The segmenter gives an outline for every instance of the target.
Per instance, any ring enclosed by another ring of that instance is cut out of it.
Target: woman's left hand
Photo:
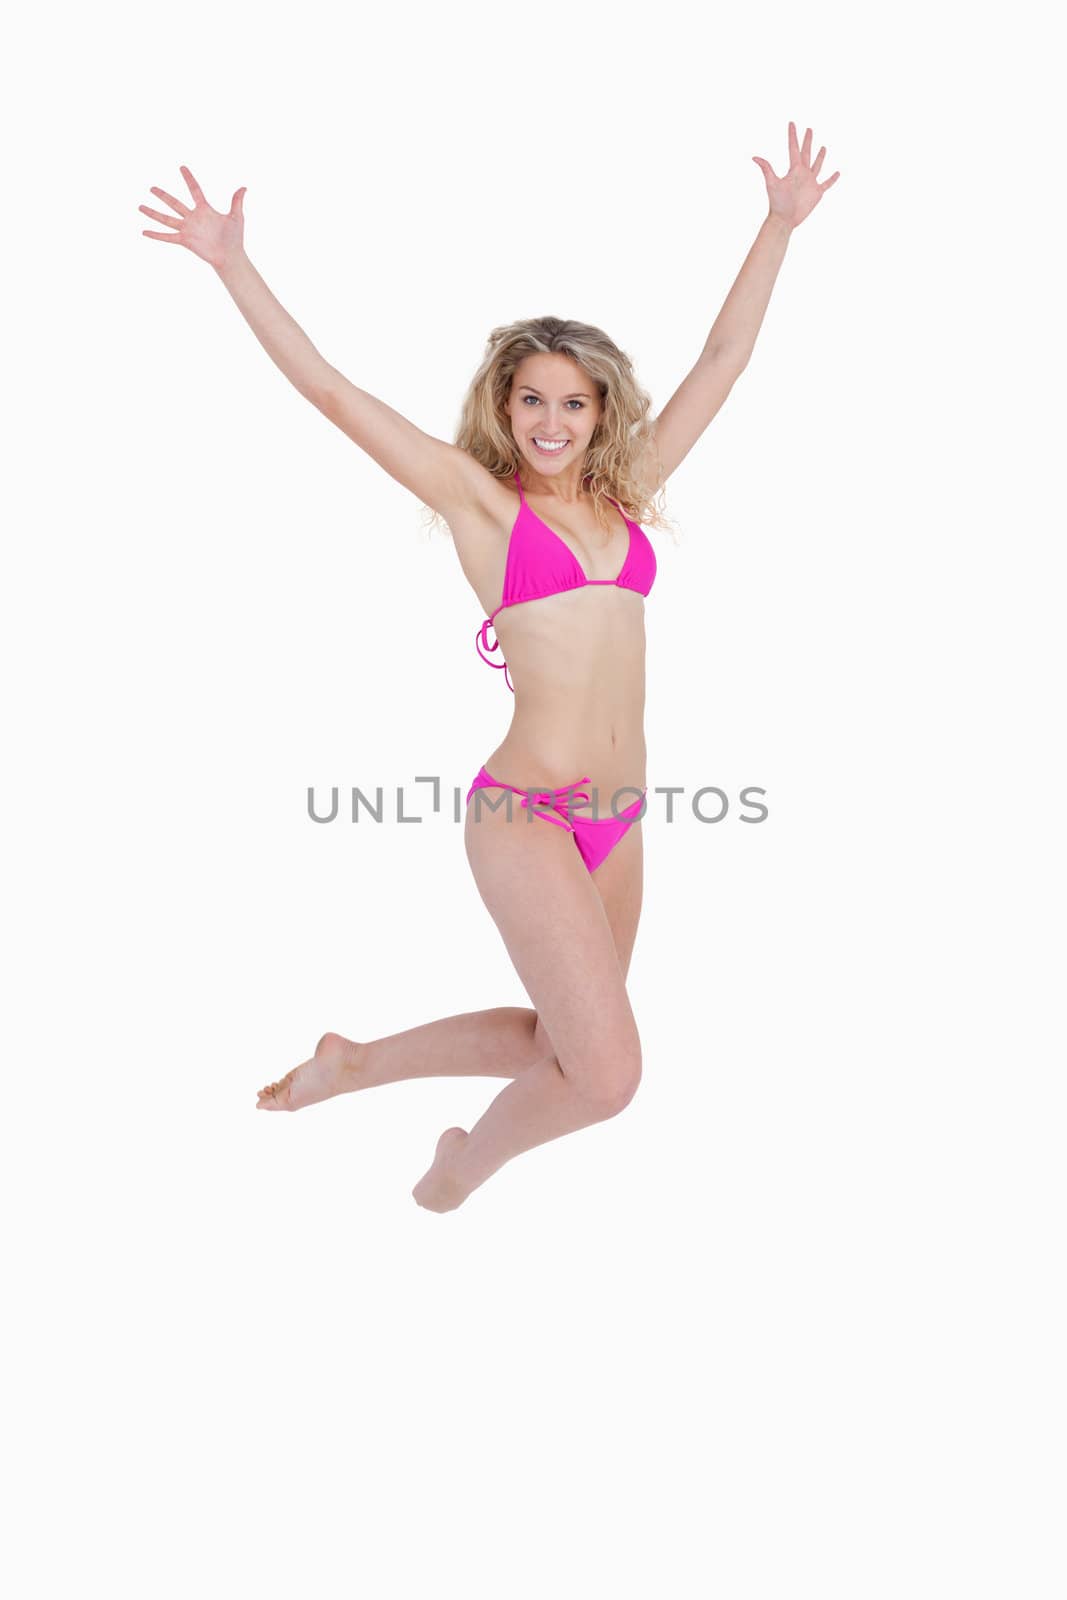
[[[762,170],[766,181],[771,215],[785,221],[791,229],[799,225],[819,201],[823,193],[835,183],[840,174],[837,170],[821,185],[817,180],[826,152],[822,146],[813,164],[810,160],[812,130],[807,128],[802,146],[798,146],[795,124],[791,121],[788,125],[789,168],[784,178],[778,178],[766,160],[757,156],[752,158]]]

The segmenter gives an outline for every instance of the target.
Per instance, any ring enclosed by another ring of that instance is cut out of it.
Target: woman
[[[616,1114],[630,1101],[641,1076],[640,1040],[625,986],[643,895],[641,829],[645,790],[643,611],[655,577],[655,555],[638,519],[663,523],[651,500],[707,427],[749,359],[791,233],[840,174],[818,183],[825,147],[811,163],[811,129],[800,146],[789,123],[789,172],[780,180],[763,158],[753,157],[766,179],[770,210],[691,372],[653,424],[626,357],[600,329],[546,317],[497,329],[465,403],[461,428],[454,446],[426,434],[329,365],[273,296],[243,251],[243,188],[236,192],[228,215],[213,210],[184,166],[194,208],[155,188],[178,218],[141,206],[139,210],[175,231],[144,236],[184,245],[213,266],[269,355],[301,393],[451,527],[462,569],[487,611],[477,642],[485,660],[506,649],[505,680],[515,696],[511,728],[476,777],[467,796],[465,843],[471,871],[534,1007],[502,1007],[449,1017],[366,1043],[326,1033],[311,1058],[259,1093],[259,1108],[293,1110],[342,1092],[415,1077],[478,1074],[511,1079],[471,1130],[447,1128],[412,1195],[427,1210],[450,1211],[516,1154]]]

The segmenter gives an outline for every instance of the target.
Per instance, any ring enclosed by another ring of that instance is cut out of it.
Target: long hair
[[[574,360],[597,386],[603,413],[585,453],[585,467],[597,521],[606,532],[609,526],[606,496],[614,497],[634,522],[673,531],[675,525],[656,501],[663,493],[652,494],[647,463],[655,453],[650,397],[636,381],[630,357],[600,328],[578,321],[548,316],[517,321],[491,330],[483,358],[465,395],[454,443],[478,460],[495,478],[511,478],[520,465],[520,456],[506,418],[505,409],[516,369],[528,354],[560,353]],[[439,522],[447,531],[447,524],[438,512],[424,505],[429,529]]]

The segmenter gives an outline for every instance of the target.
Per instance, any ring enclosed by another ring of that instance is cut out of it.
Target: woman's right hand
[[[174,228],[176,232],[164,233],[142,230],[145,237],[183,245],[218,270],[243,252],[243,198],[247,188],[235,190],[229,213],[224,214],[212,209],[189,169],[183,165],[180,169],[194,201],[193,209],[160,188],[152,187],[149,191],[175,209],[179,216],[175,218],[142,205],[138,208],[147,216]]]

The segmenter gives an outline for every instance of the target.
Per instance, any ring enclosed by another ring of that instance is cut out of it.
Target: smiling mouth
[[[532,442],[539,453],[546,455],[557,455],[562,454],[570,442],[569,440],[549,442],[543,445],[535,437]]]

